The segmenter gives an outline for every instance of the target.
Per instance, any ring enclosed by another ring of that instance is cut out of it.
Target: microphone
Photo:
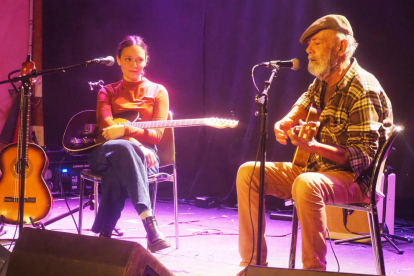
[[[289,68],[293,70],[298,70],[300,67],[300,63],[298,59],[291,59],[293,60],[283,61],[272,61],[260,63],[259,66],[267,66],[265,67],[273,66],[277,66],[281,68]]]
[[[108,57],[101,58],[97,58],[87,62],[88,63],[93,63],[104,64],[108,66],[112,66],[114,63],[114,58],[111,56],[106,56]]]

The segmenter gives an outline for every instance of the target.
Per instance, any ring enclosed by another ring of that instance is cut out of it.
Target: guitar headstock
[[[31,55],[28,55],[26,61],[22,63],[21,72],[21,76],[26,76],[26,75],[31,73],[31,71],[36,70],[35,64],[31,59]],[[30,80],[28,84],[29,87],[31,87],[33,83],[33,78],[30,78]]]
[[[227,119],[213,118],[209,118],[205,119],[205,125],[217,128],[234,128],[238,125],[239,121],[231,120]]]

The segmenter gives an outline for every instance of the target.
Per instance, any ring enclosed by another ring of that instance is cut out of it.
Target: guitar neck
[[[156,121],[134,122],[128,122],[122,123],[126,125],[131,125],[138,128],[148,129],[151,128],[171,128],[196,126],[200,126],[207,125],[206,122],[207,119],[202,118],[204,119],[194,119],[178,120]]]
[[[27,88],[30,90],[26,96],[25,93],[24,88],[22,87],[20,92],[21,96],[20,111],[20,118],[18,134],[18,153],[17,155],[20,160],[23,159],[27,160],[28,154],[29,133],[30,115],[30,93],[31,88]],[[25,151],[23,151],[23,142],[25,142]]]

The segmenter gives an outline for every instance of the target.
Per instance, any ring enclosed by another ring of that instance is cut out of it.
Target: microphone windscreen
[[[298,70],[300,67],[300,63],[298,59],[292,59],[292,64],[293,64],[291,69],[294,70]]]
[[[105,59],[107,60],[106,65],[108,66],[112,66],[115,62],[114,58],[111,56],[107,56]]]

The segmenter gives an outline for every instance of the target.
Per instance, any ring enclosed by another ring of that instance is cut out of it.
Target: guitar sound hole
[[[15,168],[15,172],[20,175],[21,167],[20,165],[16,163]],[[29,170],[30,169],[28,164],[26,164],[26,168],[25,172],[27,173]]]
[[[19,163],[18,165],[17,159],[14,159],[12,163],[11,164],[12,167],[11,170],[12,171],[14,176],[17,177],[19,177],[21,174],[21,168]],[[31,160],[29,159],[28,158],[25,170],[25,176],[26,178],[30,176],[33,171],[33,164]]]

